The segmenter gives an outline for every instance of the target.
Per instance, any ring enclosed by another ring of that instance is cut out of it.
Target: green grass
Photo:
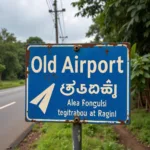
[[[17,80],[13,81],[0,81],[0,89],[4,89],[9,88],[20,86],[25,84],[25,80]]]
[[[32,131],[34,132],[38,132],[40,128],[38,124],[34,124],[33,128],[32,126]]]
[[[150,145],[150,113],[149,113],[144,110],[134,110],[131,115],[131,123],[128,127],[128,128],[137,138],[137,139],[146,145]]]
[[[42,135],[39,140],[33,143],[30,147],[31,150],[71,150],[72,148],[72,124],[64,123],[45,123],[41,129],[40,128],[40,133],[41,131]],[[83,136],[82,143],[83,150],[124,150],[124,147],[116,142],[118,138],[116,134],[111,126],[101,125],[95,125],[83,124],[83,128],[82,135]]]

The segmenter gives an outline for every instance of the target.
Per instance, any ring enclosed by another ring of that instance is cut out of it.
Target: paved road
[[[24,118],[24,114],[25,108],[24,110],[25,96],[25,87],[23,86],[21,87],[13,88],[4,90],[0,90],[0,150],[4,150],[8,148],[26,129],[30,127],[31,123],[26,123]]]

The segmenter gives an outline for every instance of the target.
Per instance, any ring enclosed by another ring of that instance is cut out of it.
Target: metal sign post
[[[82,124],[80,123],[73,123],[72,132],[73,147],[73,150],[82,150]]]
[[[41,45],[28,45],[26,52],[26,114],[26,121],[55,122],[59,122],[73,123],[73,150],[81,150],[82,132],[82,123],[107,124],[128,124],[130,120],[130,74],[129,51],[130,47],[128,43],[101,43],[99,44],[65,44],[59,45],[55,44]]]
[[[73,144],[73,150],[82,150],[82,124],[80,122],[80,118],[77,116],[75,116],[75,117],[72,129]],[[74,46],[74,51],[77,52],[81,49],[79,48],[81,47],[77,46],[75,48]]]

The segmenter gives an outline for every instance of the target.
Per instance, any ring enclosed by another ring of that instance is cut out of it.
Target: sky
[[[46,43],[54,43],[55,41],[55,31],[53,19],[52,19],[54,14],[50,14],[48,11],[48,7],[46,1],[47,0],[0,0],[0,28],[6,28],[9,32],[14,33],[18,40],[22,41],[26,41],[27,38],[31,36],[38,36],[42,38]],[[86,32],[87,32],[89,27],[92,23],[92,19],[90,18],[75,17],[75,15],[78,11],[77,8],[72,7],[71,4],[74,0],[57,0],[58,2],[58,8],[60,11],[61,7],[61,1],[62,1],[63,7],[67,10],[63,13],[64,19],[64,26],[63,23],[62,18],[63,18],[61,13],[59,13],[59,17],[61,21],[61,26],[63,31],[63,35],[68,37],[69,38],[64,41],[67,43],[81,43],[90,42],[92,39],[92,37],[90,38],[85,37]],[[49,2],[53,2],[53,0],[48,0]],[[60,42],[61,44],[61,38],[60,40],[59,38]],[[58,31],[61,32],[61,30]],[[61,36],[60,33],[59,36]]]

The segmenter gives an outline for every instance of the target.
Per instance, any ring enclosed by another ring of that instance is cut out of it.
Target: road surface
[[[25,88],[23,85],[22,87],[12,88],[4,90],[0,90],[0,150],[5,150],[10,147],[11,144],[27,129],[31,126],[31,123],[29,123],[25,122],[25,114],[24,116],[25,108]]]

